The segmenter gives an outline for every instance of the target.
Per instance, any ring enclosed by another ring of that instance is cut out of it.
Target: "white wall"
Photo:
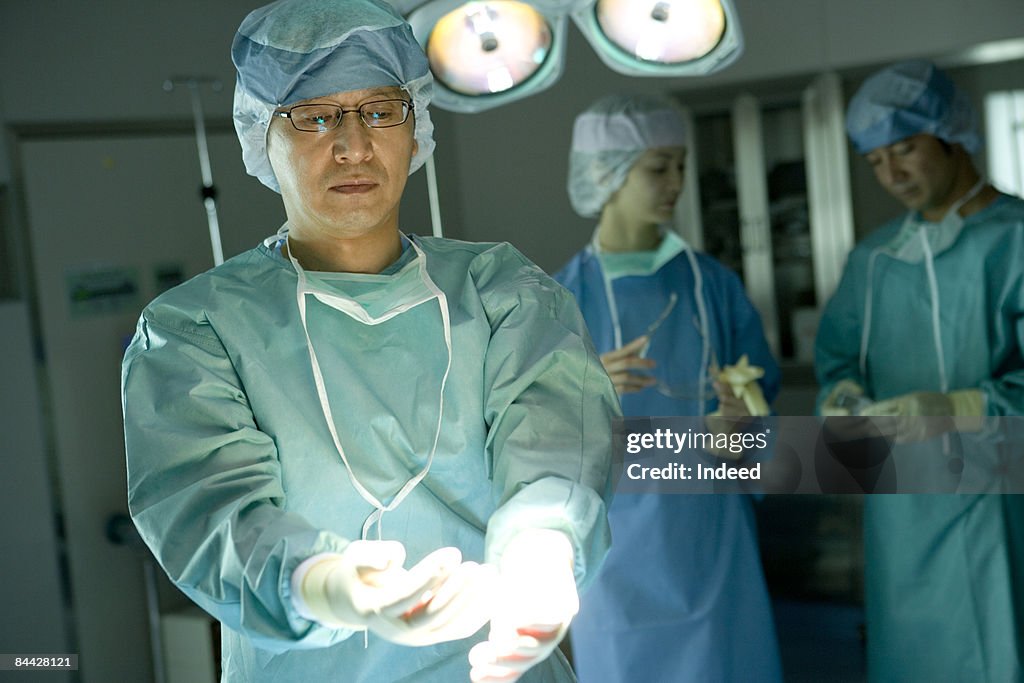
[[[19,387],[18,392],[0,392],[0,431],[4,436],[0,454],[0,520],[18,520],[18,524],[5,523],[1,535],[3,551],[0,555],[0,650],[8,654],[72,654],[72,648],[68,638],[64,595],[57,559],[64,550],[56,531],[49,472],[44,458],[40,457],[45,446],[40,407],[40,397],[35,385],[35,370],[29,313],[23,302],[0,302],[0,375],[6,384]],[[48,681],[68,681],[71,675],[66,673],[50,673]]]

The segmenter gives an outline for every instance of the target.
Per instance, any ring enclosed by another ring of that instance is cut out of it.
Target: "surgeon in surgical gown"
[[[844,415],[842,395],[869,402],[857,413],[895,420],[897,489],[918,494],[872,495],[865,498],[865,592],[869,681],[875,682],[923,683],[937,681],[988,683],[1023,681],[1024,638],[1024,503],[1021,496],[980,494],[937,495],[956,490],[959,480],[998,462],[998,449],[980,437],[965,452],[957,451],[959,440],[941,432],[950,422],[936,418],[956,415],[963,425],[983,416],[1020,416],[1024,407],[1024,201],[998,192],[978,173],[970,156],[981,146],[969,100],[943,72],[927,61],[915,60],[889,66],[868,78],[850,101],[846,129],[857,151],[871,164],[882,187],[905,206],[908,212],[868,235],[850,254],[841,282],[822,315],[816,345],[816,371],[821,385],[820,408],[824,414]]]
[[[780,373],[767,345],[759,318],[736,275],[705,254],[695,252],[667,226],[681,189],[686,155],[683,118],[677,108],[663,98],[612,96],[599,100],[575,119],[569,166],[569,197],[577,214],[600,219],[592,240],[555,277],[576,296],[593,339],[620,394],[626,416],[703,416],[720,408],[725,415],[746,415],[743,403],[715,388],[710,376],[713,365],[734,364],[743,355],[765,371],[760,385],[769,402],[777,394]],[[609,512],[614,542],[604,569],[584,598],[571,632],[575,667],[582,683],[683,682],[773,682],[781,679],[775,632],[760,559],[751,499],[744,495],[698,494],[686,495],[616,494]]]
[[[398,206],[408,176],[434,148],[429,113],[430,77],[425,56],[405,23],[389,5],[373,0],[286,0],[251,12],[237,32],[231,52],[238,71],[234,117],[248,171],[282,196],[289,221],[263,243],[165,293],[145,308],[124,360],[122,377],[130,512],[142,536],[175,585],[222,623],[224,681],[320,683],[502,682],[569,683],[574,676],[557,646],[578,606],[577,592],[597,571],[610,544],[606,514],[612,421],[618,402],[571,296],[508,244],[475,244],[403,234],[398,227]]]

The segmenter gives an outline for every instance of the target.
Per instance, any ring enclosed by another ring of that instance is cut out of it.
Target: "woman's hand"
[[[649,342],[649,338],[645,335],[637,338],[620,348],[601,355],[600,359],[618,394],[632,393],[657,384],[657,380],[649,374],[638,372],[634,370],[650,370],[657,366],[655,362],[642,356]]]

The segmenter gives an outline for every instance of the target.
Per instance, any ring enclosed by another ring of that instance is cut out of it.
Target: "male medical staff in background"
[[[600,219],[592,240],[555,277],[575,295],[602,359],[620,394],[625,416],[704,416],[718,408],[724,416],[749,415],[744,404],[711,379],[714,366],[736,363],[743,354],[765,371],[760,383],[769,402],[779,390],[779,372],[766,342],[758,314],[746,296],[739,278],[708,255],[696,253],[668,226],[682,186],[686,156],[684,123],[679,109],[663,98],[613,96],[601,99],[577,117],[573,130],[568,189],[573,208],[581,215]],[[642,495],[615,495],[609,513],[615,544],[571,628],[574,659],[581,683],[631,683],[635,681],[780,681],[781,671],[770,605],[760,562],[751,498],[740,495]]]
[[[399,231],[399,203],[407,177],[431,152],[430,73],[410,29],[389,5],[374,0],[285,0],[254,11],[241,23],[231,50],[238,71],[234,116],[247,170],[282,195],[288,222],[262,244],[162,295],[145,309],[123,363],[123,386],[130,510],[141,534],[175,584],[222,623],[224,681],[512,681],[572,681],[572,673],[556,648],[578,606],[577,590],[599,567],[610,543],[605,510],[616,398],[572,297],[507,244],[476,244],[406,235]]]
[[[924,60],[893,64],[868,78],[850,101],[846,128],[855,149],[869,161],[881,186],[908,209],[905,216],[884,225],[863,240],[850,255],[840,285],[823,313],[816,344],[816,370],[821,387],[820,410],[827,415],[848,414],[845,404],[868,403],[858,414],[892,417],[896,429],[898,486],[953,491],[961,468],[934,467],[941,458],[949,459],[950,440],[941,434],[952,422],[928,418],[1021,415],[1024,410],[1024,201],[999,193],[980,176],[970,156],[980,145],[969,100],[942,71]],[[1023,681],[1024,597],[1019,581],[1024,574],[1024,499],[1007,495],[875,495],[865,499],[865,542],[868,669],[870,681]],[[926,471],[947,473],[949,481],[918,480],[913,462],[928,463]],[[959,464],[981,468],[989,453],[974,447]]]

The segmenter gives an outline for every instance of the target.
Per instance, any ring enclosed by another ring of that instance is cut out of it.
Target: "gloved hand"
[[[716,411],[705,416],[704,421],[709,433],[730,435],[741,428],[741,422],[739,418],[751,416],[744,400],[736,396],[731,387],[715,380],[713,387],[719,403]],[[706,451],[718,457],[728,460],[740,460],[744,455],[743,451],[734,452],[727,448],[719,448],[713,446],[704,448]]]
[[[726,416],[768,416],[770,410],[757,380],[764,376],[764,369],[759,366],[749,365],[748,355],[743,354],[735,365],[727,365],[719,371],[711,371],[715,382],[715,389],[721,404],[717,413]],[[737,399],[743,403],[742,407],[732,399]]]
[[[865,396],[864,389],[857,383],[847,378],[836,383],[821,406],[821,414],[826,417],[837,417],[858,415],[863,408],[871,402]]]
[[[468,637],[481,628],[489,618],[492,610],[490,601],[495,592],[496,572],[491,566],[461,561],[461,552],[455,548],[443,548],[432,553],[408,570],[404,569],[405,551],[401,543],[394,541],[353,541],[342,553],[329,556],[311,567],[302,579],[300,591],[302,601],[319,622],[331,627],[371,631],[387,640],[404,645],[421,646]]]
[[[656,366],[655,361],[643,357],[650,339],[646,336],[641,336],[620,348],[601,355],[600,359],[618,394],[632,393],[657,384],[657,380],[652,375],[635,372],[633,370],[649,370]]]
[[[519,533],[509,544],[500,561],[499,600],[492,618],[489,639],[474,646],[469,655],[472,683],[512,683],[532,667],[551,655],[565,635],[572,617],[578,612],[579,604],[573,569],[573,548],[564,533],[552,530],[532,530]]]
[[[862,415],[894,418],[887,427],[895,437],[896,443],[906,443],[930,439],[952,430],[973,431],[980,429],[984,406],[983,394],[977,388],[946,393],[930,392],[914,392],[868,405],[861,411]],[[941,420],[937,417],[959,418],[954,420]]]
[[[741,418],[769,415],[770,410],[757,380],[765,375],[762,367],[749,365],[748,357],[744,354],[735,365],[728,365],[719,371],[715,367],[711,374],[714,379],[713,387],[718,400],[718,409],[705,417],[705,423],[711,433],[722,434],[731,434],[742,429],[748,421]],[[712,448],[704,449],[719,457],[731,460],[739,460],[744,456],[743,451],[735,452],[727,448]]]

